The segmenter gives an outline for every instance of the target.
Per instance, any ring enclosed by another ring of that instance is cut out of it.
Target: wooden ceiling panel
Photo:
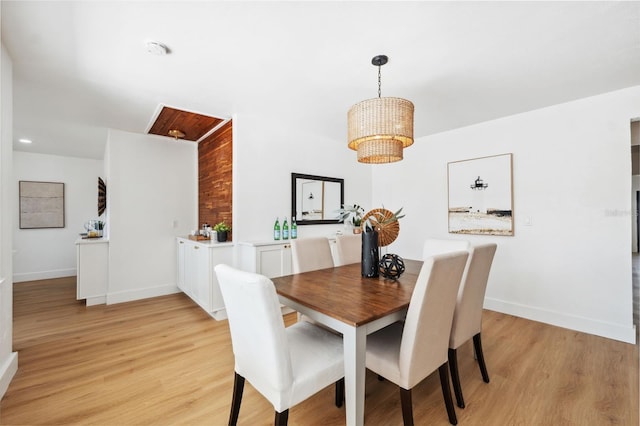
[[[164,106],[148,132],[150,134],[154,134],[164,136],[169,136],[169,130],[176,129],[181,131],[186,135],[181,139],[192,141],[197,141],[208,132],[222,122],[224,119],[188,112]]]

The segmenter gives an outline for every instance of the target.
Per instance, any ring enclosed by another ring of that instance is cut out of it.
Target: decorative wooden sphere
[[[399,256],[395,254],[385,254],[381,259],[379,263],[379,272],[386,278],[395,280],[398,279],[405,270],[404,260]]]

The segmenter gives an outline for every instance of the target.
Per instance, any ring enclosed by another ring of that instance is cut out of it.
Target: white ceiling
[[[108,127],[144,134],[160,104],[223,118],[236,114],[258,115],[331,138],[338,144],[346,144],[346,113],[352,104],[377,95],[377,69],[369,61],[377,54],[389,55],[389,63],[382,67],[382,96],[406,97],[415,103],[415,133],[418,137],[521,112],[640,84],[640,1],[545,2],[354,2],[140,1],[1,1],[2,39],[13,61],[14,91],[14,147],[18,150],[101,159]],[[162,41],[172,52],[167,56],[153,56],[146,52],[145,41]],[[16,142],[23,137],[34,141],[28,146]]]

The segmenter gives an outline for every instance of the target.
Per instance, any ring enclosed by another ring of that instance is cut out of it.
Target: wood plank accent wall
[[[200,142],[198,146],[199,188],[199,224],[200,228],[204,222],[212,226],[219,222],[223,221],[233,228],[232,221],[232,121],[230,121],[208,137]]]
[[[155,121],[148,133],[164,136],[169,136],[168,132],[172,129],[176,129],[185,133],[184,140],[197,141],[212,129],[223,121],[223,119],[176,109],[164,106]]]

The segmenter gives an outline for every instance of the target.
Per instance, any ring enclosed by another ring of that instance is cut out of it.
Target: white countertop
[[[223,247],[230,247],[234,246],[234,243],[229,241],[225,242],[219,242],[216,240],[192,240],[187,237],[177,237],[177,239],[193,244],[197,244],[201,246],[210,248]]]
[[[75,243],[76,245],[89,244],[96,244],[107,243],[109,242],[108,238],[104,237],[90,238],[82,238],[82,237],[77,239]]]
[[[274,240],[268,241],[270,240],[262,241],[242,241],[237,244],[257,247],[258,246],[274,245],[281,244],[288,244],[292,241],[289,239],[285,239],[287,240]]]

